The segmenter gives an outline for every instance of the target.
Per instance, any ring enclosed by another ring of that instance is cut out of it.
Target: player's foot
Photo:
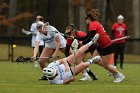
[[[38,80],[48,80],[46,76],[42,76],[41,79]]]
[[[121,73],[117,73],[119,74],[114,75],[114,79],[115,78],[113,82],[118,83],[124,80],[125,78],[125,76]]]
[[[78,80],[83,81],[90,81],[90,77],[89,76],[87,77],[88,76],[84,77]]]
[[[90,64],[97,62],[102,59],[101,58],[100,56],[96,56],[92,58],[87,61],[91,63]]]
[[[86,71],[84,74],[83,72],[83,78],[78,80],[82,81],[89,81],[90,79],[90,77]]]
[[[95,35],[92,40],[93,43],[96,44],[99,37],[99,34],[95,34]]]

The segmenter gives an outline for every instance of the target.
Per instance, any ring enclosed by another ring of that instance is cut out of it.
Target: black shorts
[[[87,51],[86,49],[86,53],[90,52],[94,52],[96,50],[97,46],[95,45],[93,45],[89,47]]]
[[[115,48],[115,44],[113,42],[112,44],[105,48],[100,48],[102,47],[97,46],[97,50],[101,56],[104,56],[109,54],[114,53]]]

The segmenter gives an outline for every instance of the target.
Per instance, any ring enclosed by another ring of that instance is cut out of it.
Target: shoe
[[[115,78],[113,82],[118,83],[124,80],[125,78],[125,76],[121,73],[116,74],[118,75],[114,75],[114,79]]]
[[[92,63],[91,64],[99,61],[101,58],[100,56],[97,56],[93,57],[93,58],[88,60],[88,62]]]
[[[42,76],[41,79],[38,80],[48,80],[46,76]]]
[[[92,40],[93,43],[96,44],[99,37],[99,34],[95,34],[95,35]]]
[[[82,81],[89,81],[90,79],[90,77],[86,71],[84,74],[83,72],[83,78],[78,80]]]
[[[90,81],[90,77],[86,77],[88,76],[84,77],[81,79],[78,80],[82,81]]]

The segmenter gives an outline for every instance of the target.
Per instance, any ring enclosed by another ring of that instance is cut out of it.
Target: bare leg
[[[54,50],[49,48],[44,48],[40,56],[41,57],[47,57],[51,56],[54,52]],[[39,58],[39,63],[42,70],[44,70],[42,69],[46,67],[45,63],[47,59],[42,59],[44,58],[40,59]]]
[[[89,62],[85,62],[83,63],[79,63],[81,64],[77,65],[75,69],[76,69],[75,72],[76,71],[75,75],[77,75],[82,71],[87,68],[90,64]],[[72,71],[74,71],[73,69],[72,67]]]
[[[97,64],[103,67],[108,70],[108,71],[113,73],[114,74],[118,73],[117,69],[110,65],[109,63],[110,57],[111,59],[111,54],[104,56],[102,56],[102,60],[98,61]],[[99,55],[96,49],[93,55],[94,58],[95,56]]]
[[[81,47],[80,48],[76,53],[76,64],[82,63],[81,62],[86,55],[87,53],[84,52],[89,48],[89,45],[87,44]],[[67,59],[71,66],[73,63],[74,54],[73,54],[69,56],[68,55]]]

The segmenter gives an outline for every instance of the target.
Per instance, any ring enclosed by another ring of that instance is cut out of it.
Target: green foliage
[[[102,68],[96,65],[92,65],[91,67],[92,71],[94,71],[99,78],[99,79],[100,80],[96,81],[81,82],[77,80],[81,78],[81,74],[78,76],[77,77],[76,81],[71,83],[68,85],[51,85],[46,82],[48,81],[38,81],[38,78],[40,78],[42,74],[40,68],[35,68],[34,69],[33,64],[21,64],[6,62],[0,62],[0,93],[73,93],[71,92],[76,93],[139,93],[140,91],[139,86],[140,88],[140,75],[138,71],[140,67],[140,65],[138,64],[125,64],[124,70],[121,70],[121,72],[123,72],[126,77],[126,78],[123,82],[119,83],[113,83],[113,77],[107,76],[107,71],[106,71]]]

